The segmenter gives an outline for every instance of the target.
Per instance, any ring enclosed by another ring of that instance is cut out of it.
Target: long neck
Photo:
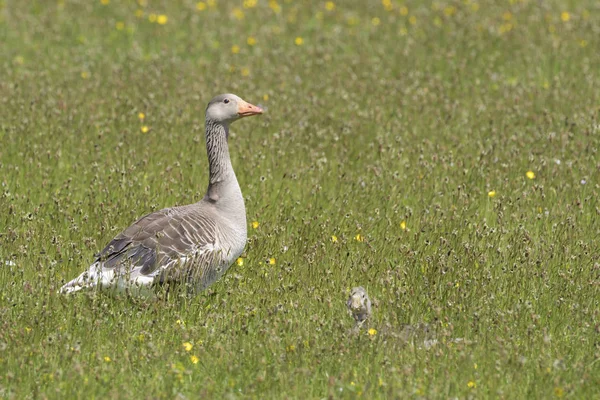
[[[215,184],[229,180],[231,178],[235,179],[229,153],[227,139],[228,141],[228,127],[208,119],[206,121],[206,145],[210,172],[209,179],[209,187]]]

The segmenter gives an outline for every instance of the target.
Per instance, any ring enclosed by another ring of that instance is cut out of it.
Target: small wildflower
[[[249,9],[247,8],[252,8],[256,7],[257,3],[257,0],[244,0],[243,3],[243,7]]]
[[[409,17],[409,22],[411,25],[415,25],[417,22],[417,20],[415,16],[414,15]]]
[[[198,11],[202,11],[206,10],[207,6],[205,2],[204,2],[201,1],[196,4],[196,8]]]
[[[326,10],[331,11],[333,11],[336,7],[335,3],[332,1],[327,1],[325,4],[325,6]]]
[[[183,346],[186,352],[188,352],[192,350],[193,346],[190,342],[185,342],[184,341]]]
[[[193,356],[190,356],[190,360],[193,364],[197,364],[199,362],[199,358],[195,355],[191,355]]]
[[[393,9],[393,5],[391,1],[392,0],[382,0],[382,4],[386,11],[392,11]]]
[[[111,358],[109,356],[105,356],[104,359],[104,361],[108,363],[109,362],[111,362]]]
[[[250,75],[250,71],[249,68],[245,67],[244,66],[241,70],[241,75],[245,77],[249,76]]]
[[[535,178],[535,173],[532,171],[527,171],[526,173],[526,177],[531,180]]]
[[[476,388],[477,384],[476,386],[476,382],[472,381],[469,381],[467,384],[468,387],[471,388]]]
[[[177,325],[185,325],[185,322],[183,320],[179,319],[177,319],[176,322]]]
[[[287,346],[286,350],[288,351],[286,352],[295,352],[295,345],[292,344],[292,345]]]
[[[166,15],[162,15],[162,14],[157,16],[157,23],[161,25],[165,25],[168,21],[168,17]]]
[[[81,77],[84,79],[88,79],[90,76],[89,72],[85,71],[81,72]]]
[[[277,14],[281,12],[281,7],[276,0],[270,0],[269,2],[269,6],[273,12]]]
[[[402,6],[399,11],[401,16],[407,16],[409,12],[408,8],[406,6]]]
[[[144,11],[141,9],[137,9],[135,12],[135,16],[138,18],[142,18],[144,15]]]
[[[351,381],[350,384],[351,386],[355,386],[355,382],[353,381]]]
[[[231,52],[234,54],[238,54],[240,51],[240,47],[237,45],[233,45],[231,48]]]
[[[406,221],[402,221],[400,224],[400,228],[403,230],[406,230]]]
[[[238,266],[242,266],[244,265],[244,261],[243,258],[239,257],[238,259],[237,257],[236,263]]]
[[[240,21],[244,19],[245,16],[243,11],[242,10],[238,8],[234,8],[232,11],[233,17]]]
[[[251,36],[247,38],[247,43],[249,46],[253,46],[256,45],[257,41],[254,37]]]
[[[588,41],[584,39],[580,40],[579,43],[580,47],[586,47],[588,45]]]
[[[371,22],[373,26],[377,26],[380,25],[381,21],[380,18],[376,17],[375,17],[371,19]]]
[[[266,101],[270,100],[269,99],[269,95],[268,94],[264,94],[263,96],[263,100]]]
[[[338,241],[338,239],[336,235],[332,235],[331,237],[331,241],[334,243],[337,243]]]
[[[28,327],[25,327],[25,329],[27,333],[31,332],[32,328]]]
[[[370,328],[368,331],[369,336],[375,336],[377,334],[377,330],[373,328]]]
[[[106,5],[110,4],[110,0],[100,0],[100,1],[102,5]]]
[[[157,15],[153,13],[152,13],[150,14],[149,14],[148,18],[149,22],[153,23],[156,22],[157,18]]]
[[[511,12],[508,11],[503,14],[503,18],[505,21],[509,21],[511,20],[513,16]]]
[[[302,37],[296,37],[295,39],[295,43],[298,47],[299,46],[303,45],[304,41]]]
[[[556,397],[562,397],[564,394],[564,390],[560,387],[555,387],[554,389],[554,393]]]
[[[261,224],[257,221],[253,221],[252,223],[252,227],[253,229],[257,229],[260,225]]]
[[[361,242],[365,241],[364,240],[364,238],[360,233],[355,236],[356,241]]]
[[[15,64],[22,65],[24,62],[25,61],[23,56],[17,55],[13,60],[13,61]]]
[[[476,363],[475,362],[473,366],[475,370],[476,369],[478,368],[478,364]]]
[[[567,22],[569,21],[571,17],[570,18],[570,13],[566,11],[563,11],[561,14],[561,19],[563,22]]]
[[[149,131],[149,127],[145,125],[140,128],[140,129],[142,133],[148,133]]]
[[[125,26],[124,22],[120,21],[118,22],[116,22],[115,26],[117,30],[122,30],[126,27]]]
[[[265,262],[270,265],[275,265],[276,263],[276,259],[272,257],[270,258]]]
[[[492,198],[496,196],[496,191],[494,190],[492,190],[488,192],[488,197]]]
[[[143,112],[139,112],[138,114],[138,118],[143,121],[145,118],[145,114]]]

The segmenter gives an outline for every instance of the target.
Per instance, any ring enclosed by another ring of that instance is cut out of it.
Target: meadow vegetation
[[[296,0],[178,1],[57,0],[52,2],[0,1],[0,398],[544,398],[597,398],[600,392],[600,7],[594,0],[330,1],[308,2]],[[154,302],[90,293],[61,297],[56,289],[82,271],[109,240],[141,215],[164,207],[195,202],[203,196],[207,180],[203,109],[213,95],[231,91],[267,110],[264,116],[235,123],[230,138],[232,161],[246,200],[250,238],[245,253],[221,280],[196,297],[170,291]],[[373,316],[355,336],[345,304],[351,286],[365,286],[373,301]],[[434,326],[438,344],[428,349],[393,334],[408,323]]]

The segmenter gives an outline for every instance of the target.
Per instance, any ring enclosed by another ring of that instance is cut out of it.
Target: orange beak
[[[238,101],[238,116],[243,117],[261,114],[263,113],[263,110],[259,107],[246,102],[242,100],[243,101]]]

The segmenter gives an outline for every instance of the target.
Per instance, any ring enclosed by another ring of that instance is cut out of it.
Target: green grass
[[[225,0],[200,12],[193,1],[110,2],[86,1],[31,2],[3,0],[0,9],[0,398],[336,398],[597,398],[600,394],[600,50],[600,10],[595,1],[506,1],[394,2],[390,12],[378,1],[338,1],[332,11],[324,3],[280,0],[276,14],[266,0],[247,10],[239,0],[242,21]],[[246,200],[249,224],[254,220],[242,266],[234,265],[223,279],[195,297],[176,296],[149,302],[90,294],[66,297],[55,294],[61,284],[79,274],[110,239],[138,217],[164,207],[197,201],[205,193],[207,168],[203,137],[204,106],[215,93],[232,92],[269,109],[264,116],[235,123],[230,140],[233,163]],[[350,334],[353,323],[344,306],[349,289],[360,283],[376,302],[369,326],[378,334]],[[399,341],[392,332],[421,321],[434,325],[440,344],[428,350]],[[152,13],[169,17],[164,26],[148,20]]]

